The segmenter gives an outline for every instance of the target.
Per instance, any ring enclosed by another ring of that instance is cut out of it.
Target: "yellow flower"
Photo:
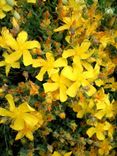
[[[104,85],[104,83],[101,79],[97,79],[95,82],[96,86],[100,87],[100,86]]]
[[[53,30],[56,32],[65,30],[69,30],[73,31],[77,28],[81,26],[84,20],[83,19],[80,15],[79,17],[76,13],[76,15],[72,15],[71,17],[63,17],[63,20],[62,20],[65,24],[61,26],[56,29]]]
[[[96,103],[97,109],[98,110],[96,114],[95,112],[95,117],[99,118],[97,119],[102,119],[104,116],[108,118],[114,117],[114,110],[113,103],[110,103],[109,99],[108,98],[108,103],[104,102],[105,101]]]
[[[109,130],[109,126],[108,122],[103,122],[105,123],[96,123],[95,122],[94,127],[89,128],[86,133],[88,133],[86,134],[90,137],[92,137],[95,133],[97,138],[99,140],[104,140],[105,138],[104,132],[108,130]]]
[[[33,128],[29,126],[25,125],[23,129],[17,132],[19,133],[17,134],[15,140],[18,140],[24,137],[25,135],[29,140],[33,141],[34,137],[33,135],[34,127]]]
[[[72,97],[75,97],[81,86],[82,84],[82,88],[83,87],[85,91],[88,96],[92,96],[96,91],[96,90],[90,83],[90,79],[94,79],[98,76],[96,76],[97,74],[97,72],[95,76],[95,68],[96,70],[98,65],[95,66],[93,70],[93,68],[89,69],[89,71],[83,71],[83,69],[79,62],[78,61],[76,66],[76,64],[73,64],[73,67],[69,66],[65,67],[62,71],[62,75],[69,79],[69,80],[73,81],[72,85],[68,88],[67,92],[67,96],[68,95]],[[98,71],[99,73],[99,68]]]
[[[78,64],[79,64],[83,65],[85,61],[85,60],[89,59],[94,52],[94,50],[90,50],[89,47],[90,49],[91,42],[89,40],[85,40],[80,44],[82,45],[78,45],[76,46],[72,49],[68,49],[63,51],[62,57],[65,58],[71,57],[73,59],[73,63]]]
[[[35,41],[27,41],[28,37],[28,36],[27,32],[23,31],[21,31],[18,35],[16,41],[10,33],[5,34],[7,35],[4,34],[4,37],[7,44],[7,46],[11,48],[13,52],[6,58],[6,62],[9,63],[11,63],[19,60],[23,54],[23,62],[25,66],[27,66],[31,64],[32,64],[32,57],[29,51],[30,50],[36,48],[40,48],[40,46],[39,42]]]
[[[25,135],[29,140],[33,141],[34,138],[33,133],[33,132],[39,128],[43,123],[42,115],[38,112],[32,112],[33,115],[37,117],[38,121],[38,123],[34,126],[29,125],[25,124],[23,129],[17,132],[19,133],[17,134],[15,140],[18,140],[24,137]]]
[[[108,94],[105,94],[103,89],[101,89],[100,91],[99,89],[97,96],[96,94],[97,98],[96,100],[95,98],[97,110],[94,116],[98,118],[98,119],[102,119],[104,116],[108,118],[110,118],[114,116],[114,108],[113,103],[114,102],[110,103],[109,96]],[[100,94],[100,98],[99,96]]]
[[[101,36],[100,41],[100,42],[104,48],[108,45],[106,44],[114,44],[115,42],[113,36],[114,35],[108,32],[104,32],[103,36]]]
[[[115,128],[115,126],[114,126],[108,122],[106,120],[105,124],[106,122],[106,129],[108,129],[108,137],[111,139],[113,139],[113,135]]]
[[[60,75],[57,73],[56,73],[51,76],[51,80],[54,82],[48,82],[43,84],[45,93],[49,92],[53,92],[59,90],[59,98],[61,102],[63,102],[67,100],[67,96],[66,92],[69,85],[70,85],[70,81],[62,75],[60,73]]]
[[[112,147],[107,139],[103,140],[102,143],[101,141],[99,145],[100,147],[98,151],[99,154],[103,156],[103,155],[107,155],[108,156],[109,155],[109,151],[113,148]]]
[[[7,45],[6,36],[10,34],[7,28],[5,27],[3,27],[1,32],[0,41],[0,47],[7,49],[9,49],[10,51],[10,49]]]
[[[87,59],[88,58],[92,55],[94,51],[89,51],[89,48],[91,44],[89,40],[85,40],[81,43],[80,47],[79,45],[75,47],[72,49],[68,49],[63,51],[62,57],[64,58],[73,57],[74,63],[78,61],[77,60],[83,59]]]
[[[4,116],[3,117],[5,116],[10,118],[12,122],[10,126],[11,126],[12,129],[16,130],[20,130],[24,129],[25,124],[30,126],[33,127],[38,123],[38,118],[34,115],[32,114],[30,114],[36,110],[34,109],[33,108],[29,106],[27,102],[25,102],[21,104],[17,107],[15,106],[12,95],[11,94],[7,94],[6,97],[7,101],[8,99],[9,106],[9,110],[2,108],[0,108],[0,116]]]
[[[5,59],[4,61],[0,61],[0,67],[5,66],[6,77],[7,75],[8,77],[9,72],[12,66],[13,69],[14,68],[20,68],[20,63],[18,62],[14,62],[8,63],[7,64],[6,59],[9,55],[6,51],[5,53],[4,51],[3,56]]]
[[[43,79],[44,74],[47,72],[50,78],[51,76],[51,75],[58,72],[59,71],[58,67],[63,67],[67,65],[67,60],[63,58],[57,58],[59,59],[55,60],[53,54],[49,52],[47,52],[46,55],[46,60],[41,58],[35,59],[33,61],[33,67],[41,67],[41,69],[39,73],[36,77],[38,80],[42,81]]]
[[[6,0],[0,0],[0,19],[2,19],[7,15],[4,13],[11,11],[12,9],[12,7],[11,6],[7,4]]]
[[[93,99],[92,101],[90,98],[90,101],[86,101],[85,99],[82,101],[77,102],[79,103],[73,103],[72,107],[74,112],[77,112],[77,118],[83,118],[83,116],[87,113],[92,113],[93,111],[93,109],[92,109],[94,105]]]
[[[74,12],[79,13],[83,11],[81,10],[85,7],[85,3],[84,0],[68,0],[67,8],[68,6],[68,8],[73,10],[73,13],[76,13]]]
[[[72,152],[68,152],[63,155],[60,154],[59,152],[55,151],[54,152],[52,155],[52,156],[71,156]]]

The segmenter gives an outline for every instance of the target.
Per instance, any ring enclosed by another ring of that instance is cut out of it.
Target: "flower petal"
[[[46,69],[43,67],[42,67],[39,72],[39,74],[35,77],[40,81],[44,80],[43,79],[44,74],[46,73]]]
[[[54,63],[54,67],[62,67],[67,66],[67,60],[64,58],[58,58]]]
[[[4,5],[2,9],[3,10],[7,12],[13,9],[12,8],[10,5]]]
[[[84,114],[84,110],[80,110],[77,114],[77,118],[83,118]]]
[[[21,110],[23,112],[32,112],[36,110],[30,106],[29,106],[27,102],[25,102],[23,103],[20,105],[19,104],[18,110]]]
[[[60,89],[60,100],[61,102],[65,102],[67,99],[67,94],[66,93],[67,89],[65,85],[61,84]]]
[[[10,64],[15,62],[19,60],[22,55],[22,52],[17,51],[15,52],[14,52],[6,57],[5,61]]]
[[[68,152],[63,155],[65,156],[71,156],[72,152]]]
[[[64,50],[62,56],[63,58],[67,58],[73,56],[74,56],[75,52],[75,50],[73,49],[67,49],[69,50]]]
[[[68,95],[71,97],[75,97],[77,93],[80,86],[80,83],[75,82],[68,88],[67,92],[67,96]]]
[[[28,49],[39,48],[40,50],[40,43],[37,41],[33,41],[35,40],[31,41],[27,41],[25,44],[26,48]]]
[[[31,141],[33,141],[34,137],[32,132],[30,131],[29,131],[24,135]]]
[[[102,118],[105,114],[106,113],[102,110],[101,110],[97,112],[94,116],[99,119],[103,119]]]
[[[5,64],[5,61],[0,61],[0,67],[5,66],[6,62]]]
[[[7,100],[9,104],[10,105],[9,110],[12,111],[16,108],[15,105],[13,98],[14,97],[10,94],[7,94],[5,97]]]
[[[79,48],[78,47],[80,54],[81,52],[81,55],[88,50],[91,44],[89,41],[90,40],[84,40]]]
[[[46,55],[47,60],[51,62],[52,64],[54,61],[54,57],[52,53],[53,52],[47,52]]]
[[[55,152],[51,155],[54,156],[60,156],[62,155],[57,152],[58,151],[53,151]]]
[[[3,36],[5,40],[7,45],[14,50],[18,50],[18,45],[16,41],[13,37],[11,33],[10,34],[8,30],[7,32],[7,29],[3,31]]]
[[[31,65],[33,61],[32,57],[29,51],[27,50],[26,49],[23,53],[23,62],[25,66]]]
[[[62,31],[68,29],[69,29],[70,26],[66,24],[62,26],[61,26],[56,29],[54,29],[54,32]]]
[[[59,76],[58,72],[55,73],[51,75],[51,80],[55,82],[58,82],[60,80],[60,76]]]
[[[57,83],[44,83],[43,85],[45,93],[50,92],[52,92],[58,89],[58,87],[59,87]]]
[[[20,63],[19,62],[15,62],[11,64],[11,67],[14,68],[20,68]]]
[[[6,65],[5,69],[6,75],[7,77],[10,71],[11,66],[10,65]]]
[[[23,43],[28,39],[28,35],[27,32],[23,31],[22,31],[18,34],[17,38],[17,42],[21,44],[22,43]]]
[[[39,59],[33,59],[33,63],[32,66],[36,68],[36,67],[40,67],[44,65],[45,64],[45,60],[41,58],[37,58]]]
[[[24,133],[21,131],[19,131],[16,136],[15,140],[18,140],[24,137]]]
[[[70,66],[67,66],[66,68],[65,66],[61,73],[64,77],[68,78],[68,79],[73,81],[76,80],[76,75],[74,75],[73,70],[74,69]],[[75,74],[76,74],[76,73],[75,72]]]
[[[0,12],[0,19],[3,19],[6,15],[1,9]]]
[[[103,133],[98,131],[96,134],[97,138],[100,140],[104,140],[105,138],[105,137]]]
[[[92,137],[94,134],[96,132],[94,127],[92,127],[88,129],[87,132],[86,132],[89,137]]]
[[[31,114],[27,113],[25,113],[23,117],[24,120],[27,126],[28,124],[30,127],[34,127],[38,122],[38,118],[35,116]]]
[[[13,114],[11,112],[3,108],[0,108],[0,116],[7,116],[9,117]]]
[[[89,88],[87,92],[86,90],[86,94],[89,96],[91,96],[96,93],[96,91],[95,87],[94,87],[91,85],[89,85],[88,88]]]
[[[14,121],[13,119],[13,122],[10,126],[11,128],[18,131],[23,129],[24,127],[24,121],[20,116],[18,119],[17,117]]]

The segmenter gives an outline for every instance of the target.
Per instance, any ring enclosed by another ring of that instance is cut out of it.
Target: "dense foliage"
[[[117,122],[116,118],[117,108],[117,32],[117,2],[114,0],[57,0],[0,0],[0,88],[0,152],[1,156],[115,156],[117,148],[117,134],[116,130]]]

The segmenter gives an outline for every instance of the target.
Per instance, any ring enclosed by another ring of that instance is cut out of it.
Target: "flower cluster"
[[[100,3],[96,0],[89,3],[83,0],[59,0],[56,9],[55,7],[56,16],[50,8],[46,12],[48,1],[38,1],[34,0],[20,1],[1,0],[0,5],[0,17],[1,21],[5,19],[6,13],[14,9],[14,17],[11,18],[12,29],[3,24],[1,29],[0,42],[1,51],[0,62],[0,67],[2,80],[2,84],[0,90],[0,98],[6,98],[9,104],[9,107],[5,106],[6,102],[0,107],[0,124],[8,124],[12,130],[18,132],[16,136],[15,140],[21,139],[25,136],[30,140],[38,143],[38,136],[44,140],[43,146],[47,148],[43,150],[31,146],[31,150],[28,151],[27,155],[33,154],[36,150],[39,151],[39,155],[57,156],[86,155],[115,155],[114,145],[115,147],[114,138],[116,126],[115,124],[116,110],[116,97],[117,84],[115,76],[117,59],[117,31],[113,25],[116,23],[114,14],[107,18],[107,10],[104,14],[103,8],[101,11]],[[19,73],[19,79],[23,79],[15,84],[15,77],[12,81],[12,73],[18,79],[17,70]],[[108,20],[109,24],[104,26],[105,19]],[[51,5],[55,5],[54,1]],[[27,17],[24,16],[26,12]]]
[[[0,108],[0,115],[4,117],[6,117],[9,119],[1,119],[3,123],[4,122],[10,119],[11,120],[10,123],[11,121],[10,127],[14,130],[18,131],[18,133],[15,140],[21,139],[21,138],[25,136],[31,140],[33,140],[33,136],[32,132],[40,127],[43,123],[43,119],[41,113],[37,112],[34,108],[30,107],[28,103],[26,102],[24,102],[17,107],[15,105],[13,98],[11,94],[7,94],[6,97],[7,101],[8,99],[9,106],[9,110],[2,108]]]

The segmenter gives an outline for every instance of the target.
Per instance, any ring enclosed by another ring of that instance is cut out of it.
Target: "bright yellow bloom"
[[[93,79],[93,80],[96,79],[97,75],[98,77],[99,70],[99,66],[97,65],[93,68],[89,68],[89,70],[87,71],[83,71],[83,69],[79,62],[78,61],[76,66],[76,64],[73,64],[73,67],[69,66],[65,67],[62,71],[62,75],[71,80],[72,81],[73,81],[72,85],[68,88],[67,92],[67,96],[68,95],[72,97],[75,97],[81,86],[82,84],[82,86],[86,92],[86,93],[88,96],[92,96],[96,91],[96,89],[90,84],[90,80]]]
[[[5,40],[4,41],[3,37],[0,36],[0,47],[5,48],[7,47]]]
[[[59,67],[63,67],[67,65],[67,60],[63,58],[57,58],[59,59],[55,60],[53,54],[51,52],[47,52],[46,55],[46,59],[38,58],[39,59],[34,59],[33,62],[33,67],[41,67],[41,69],[39,73],[36,77],[38,80],[42,81],[43,79],[44,74],[47,72],[50,78],[51,76],[51,75],[58,72],[59,70],[58,66]]]
[[[31,65],[32,63],[32,57],[29,51],[30,50],[36,48],[40,48],[40,46],[39,42],[35,41],[27,41],[28,37],[28,36],[27,32],[23,31],[21,31],[18,35],[16,41],[10,33],[6,33],[6,36],[4,33],[4,38],[7,44],[7,46],[11,48],[13,52],[6,58],[6,62],[8,63],[12,63],[19,60],[23,54],[23,62],[25,66]]]
[[[108,94],[105,94],[103,89],[99,90],[97,95],[97,99],[95,99],[96,103],[97,110],[95,114],[95,117],[99,118],[97,119],[102,119],[104,116],[108,118],[110,118],[114,116],[114,108],[113,103],[114,102],[110,103],[109,96]],[[99,96],[100,94],[100,98]]]
[[[23,129],[17,132],[19,133],[17,134],[15,140],[18,140],[24,137],[25,135],[29,140],[33,141],[34,138],[33,133],[33,132],[39,128],[43,123],[42,115],[38,112],[33,112],[32,114],[36,116],[38,120],[38,123],[34,126],[29,125],[25,124]]]
[[[94,105],[93,99],[92,101],[90,98],[90,101],[85,101],[87,100],[80,101],[77,103],[73,103],[72,107],[74,112],[77,112],[77,118],[83,118],[84,115],[88,113],[92,113],[93,111],[93,109],[92,109]]]
[[[94,127],[89,128],[86,133],[88,133],[86,134],[90,137],[92,137],[95,133],[97,138],[99,140],[104,140],[105,139],[105,135],[104,132],[109,130],[109,126],[111,126],[107,123],[109,122],[106,122],[102,123],[96,123],[95,122]]]
[[[96,86],[100,87],[100,86],[104,85],[104,84],[103,80],[99,79],[98,78],[95,82]]]
[[[72,152],[68,152],[63,155],[60,154],[59,152],[55,151],[54,152],[52,155],[52,156],[71,156]]]
[[[29,140],[33,141],[34,138],[33,133],[34,129],[33,128],[35,127],[32,127],[25,125],[23,129],[17,132],[19,133],[17,134],[15,140],[18,140],[24,137],[25,135]]]
[[[33,109],[33,108],[29,106],[27,102],[25,102],[21,104],[17,107],[15,106],[12,95],[11,94],[7,94],[6,97],[7,101],[8,99],[9,106],[9,110],[2,108],[0,108],[0,116],[1,116],[5,117],[3,116],[9,117],[12,121],[11,125],[10,125],[12,129],[16,130],[20,130],[24,129],[25,124],[31,126],[29,127],[34,127],[38,122],[38,118],[34,115],[31,113],[35,111],[35,109]]]
[[[53,92],[59,90],[59,98],[61,102],[63,102],[67,100],[67,96],[66,92],[68,87],[69,87],[70,83],[70,81],[62,75],[60,73],[60,75],[57,73],[56,73],[51,76],[51,80],[54,82],[48,82],[43,84],[45,93],[49,92]]]
[[[85,3],[84,0],[68,0],[67,8],[68,6],[68,8],[73,10],[73,13],[81,13],[83,8],[85,7]]]
[[[103,140],[102,143],[101,141],[99,145],[100,147],[98,151],[99,154],[103,156],[103,155],[107,155],[108,156],[109,155],[109,151],[113,148],[112,147],[107,139]]]
[[[12,35],[8,32],[10,31],[5,27],[3,27],[1,31],[0,42],[0,47],[7,49],[9,49],[10,51],[10,49],[7,44],[6,37],[8,35]]]
[[[98,4],[97,3],[99,2],[95,1],[90,7],[87,11],[87,13],[88,19],[87,17],[86,22],[84,26],[84,30],[86,31],[85,34],[86,36],[95,35],[96,30],[100,24],[100,22],[99,22],[102,16],[101,15],[101,14],[96,12],[97,10],[97,6]]]
[[[105,32],[102,34],[104,35],[100,37],[100,42],[104,48],[108,45],[106,44],[114,44],[115,43],[112,31],[111,33],[109,32]]]
[[[53,31],[57,32],[65,30],[75,31],[76,28],[80,27],[83,23],[84,20],[83,19],[80,15],[79,17],[76,13],[76,15],[72,15],[71,17],[63,17],[63,20],[62,21],[66,24],[64,24]]]
[[[63,55],[62,53],[63,58],[73,57],[74,61],[75,59],[77,63],[77,58],[78,60],[81,59],[86,59],[90,57],[93,53],[95,51],[89,51],[89,48],[91,44],[89,40],[84,40],[80,46],[77,46],[72,49],[68,49],[63,51]]]
[[[6,51],[5,53],[4,51],[3,56],[5,59],[4,61],[0,61],[0,67],[5,66],[5,70],[6,74],[7,77],[9,73],[11,68],[20,68],[20,63],[18,62],[14,62],[8,63],[7,64],[6,59],[9,55]]]
[[[115,126],[114,126],[108,122],[106,120],[105,124],[106,122],[106,127],[108,130],[108,137],[111,139],[113,139],[113,135],[115,128]]]
[[[11,6],[7,4],[6,0],[0,0],[0,19],[2,19],[7,15],[4,13],[11,11],[12,9],[12,7]]]

